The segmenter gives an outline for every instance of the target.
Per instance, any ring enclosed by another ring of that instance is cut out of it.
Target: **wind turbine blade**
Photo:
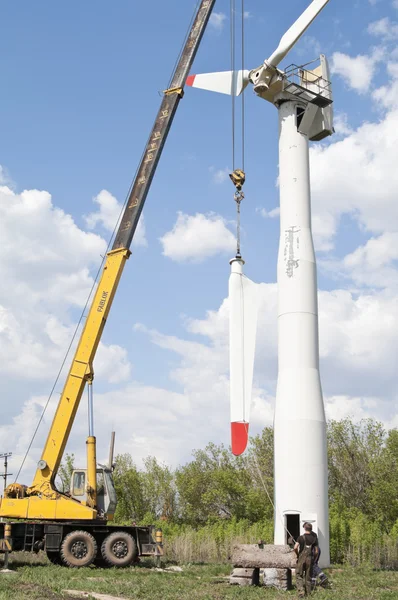
[[[230,71],[193,75],[187,76],[186,85],[210,91],[236,96],[240,95],[249,83],[249,71],[245,70],[240,70],[236,71]]]
[[[230,397],[231,419],[231,442],[233,454],[238,455],[242,454],[247,446],[252,394],[252,387],[258,307],[258,286],[243,275],[242,268],[244,260],[237,258],[231,261],[231,273],[229,281],[230,338]]]
[[[287,54],[325,6],[329,0],[314,0],[296,21],[282,37],[278,46],[267,62],[274,67],[277,67]]]

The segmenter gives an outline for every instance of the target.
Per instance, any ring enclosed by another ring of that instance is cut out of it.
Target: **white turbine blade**
[[[282,37],[278,46],[267,62],[274,67],[277,67],[287,54],[325,6],[329,0],[314,0],[296,21]]]
[[[252,394],[253,369],[254,363],[258,307],[258,286],[243,275],[242,268],[244,260],[236,258],[231,261],[231,273],[229,281],[230,339],[230,397],[231,419],[231,442],[233,454],[238,455],[242,454],[247,446]]]
[[[210,91],[236,96],[240,95],[249,83],[249,71],[245,70],[239,70],[237,71],[230,71],[191,75],[186,79],[186,85]]]

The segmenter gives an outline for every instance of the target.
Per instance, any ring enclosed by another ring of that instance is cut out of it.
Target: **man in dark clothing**
[[[309,523],[304,523],[304,534],[299,537],[294,547],[294,549],[298,557],[298,560],[296,568],[296,583],[299,597],[303,597],[311,594],[311,586],[312,566],[318,555],[319,548],[317,535],[312,530],[312,525]]]

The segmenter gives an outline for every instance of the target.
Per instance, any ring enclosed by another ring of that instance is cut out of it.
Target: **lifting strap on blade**
[[[231,267],[231,273],[229,281],[229,329],[230,337],[229,341],[230,351],[230,399],[231,421],[231,440],[232,452],[236,455],[242,454],[247,446],[252,396],[252,387],[258,308],[258,286],[244,275],[243,270],[244,261],[239,256],[230,261]]]

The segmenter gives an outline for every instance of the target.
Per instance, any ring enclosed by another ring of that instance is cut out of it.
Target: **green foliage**
[[[186,466],[180,468],[176,473],[176,479],[181,509],[181,520],[195,526],[202,525],[211,520],[228,519],[234,516],[238,518],[245,518],[247,509],[247,493],[250,486],[250,475],[244,467],[242,459],[235,457],[221,445],[210,444],[203,450],[193,452],[194,460]]]
[[[177,518],[177,494],[174,473],[167,465],[159,463],[155,457],[148,457],[144,459],[143,486],[143,492],[148,513],[152,516],[151,520],[161,518],[169,520],[173,520]]]
[[[141,523],[150,523],[160,518],[164,518],[172,520],[176,517],[176,493],[174,472],[167,466],[159,464],[155,457],[147,457],[144,461],[144,471],[139,471],[129,454],[123,454],[116,457],[113,475],[118,501],[115,517],[115,521],[120,524],[124,523],[128,524],[132,522]]]
[[[331,421],[328,425],[329,498],[330,503],[347,508],[357,509],[372,520],[378,522],[380,527],[384,532],[388,533],[398,517],[398,433],[396,429],[386,432],[381,423],[371,419],[363,420],[359,423],[354,423],[347,418],[339,422]]]
[[[73,453],[71,454],[66,454],[58,470],[57,476],[60,482],[57,482],[57,486],[61,492],[66,493],[70,491],[71,479],[72,473],[74,469],[74,463],[75,457]]]
[[[113,475],[118,502],[115,515],[115,521],[120,524],[122,523],[131,524],[133,521],[138,522],[142,519],[146,511],[146,507],[143,490],[143,474],[138,470],[129,454],[125,454],[116,456],[114,472]]]
[[[348,548],[350,544],[350,520],[349,516],[341,504],[335,503],[330,506],[329,518],[330,528],[330,550],[331,562],[334,564],[343,562]]]
[[[274,436],[272,427],[265,427],[261,434],[256,436],[250,440],[250,445],[247,452],[246,463],[246,467],[251,474],[253,486],[256,492],[256,497],[252,499],[262,511],[258,518],[268,517],[271,521],[273,518],[273,507],[271,501],[274,494],[274,478],[273,474],[274,460]],[[254,517],[254,508],[252,514]]]
[[[194,451],[194,460],[176,471],[176,481],[180,505],[181,519],[190,525],[198,526],[214,520],[235,518],[240,519],[246,519],[250,522],[256,522],[272,515],[272,506],[265,492],[264,485],[269,489],[271,498],[273,493],[272,476],[272,464],[273,460],[272,445],[272,432],[268,427],[263,433],[252,440],[252,446],[245,457],[234,457],[226,447],[209,444],[204,450]]]
[[[396,522],[398,518],[398,430],[394,429],[389,431],[384,443],[381,449],[379,459],[371,465],[372,471],[372,485],[369,494],[370,509],[367,513],[374,519],[378,520],[384,532],[389,532]]]
[[[227,560],[233,543],[240,542],[252,543],[262,539],[271,543],[273,536],[273,428],[265,428],[261,434],[251,439],[251,444],[243,457],[236,457],[222,445],[209,444],[204,450],[195,450],[191,462],[174,471],[151,456],[144,460],[144,470],[138,470],[129,454],[117,456],[114,476],[118,499],[116,522],[147,524],[154,522],[164,530],[168,556],[177,560],[218,562]],[[333,421],[328,424],[330,531],[331,558],[334,563],[348,562],[353,565],[369,563],[382,567],[394,565],[397,560],[398,519],[398,433],[396,429],[386,432],[381,424],[372,420],[355,423],[347,419],[339,422]]]

